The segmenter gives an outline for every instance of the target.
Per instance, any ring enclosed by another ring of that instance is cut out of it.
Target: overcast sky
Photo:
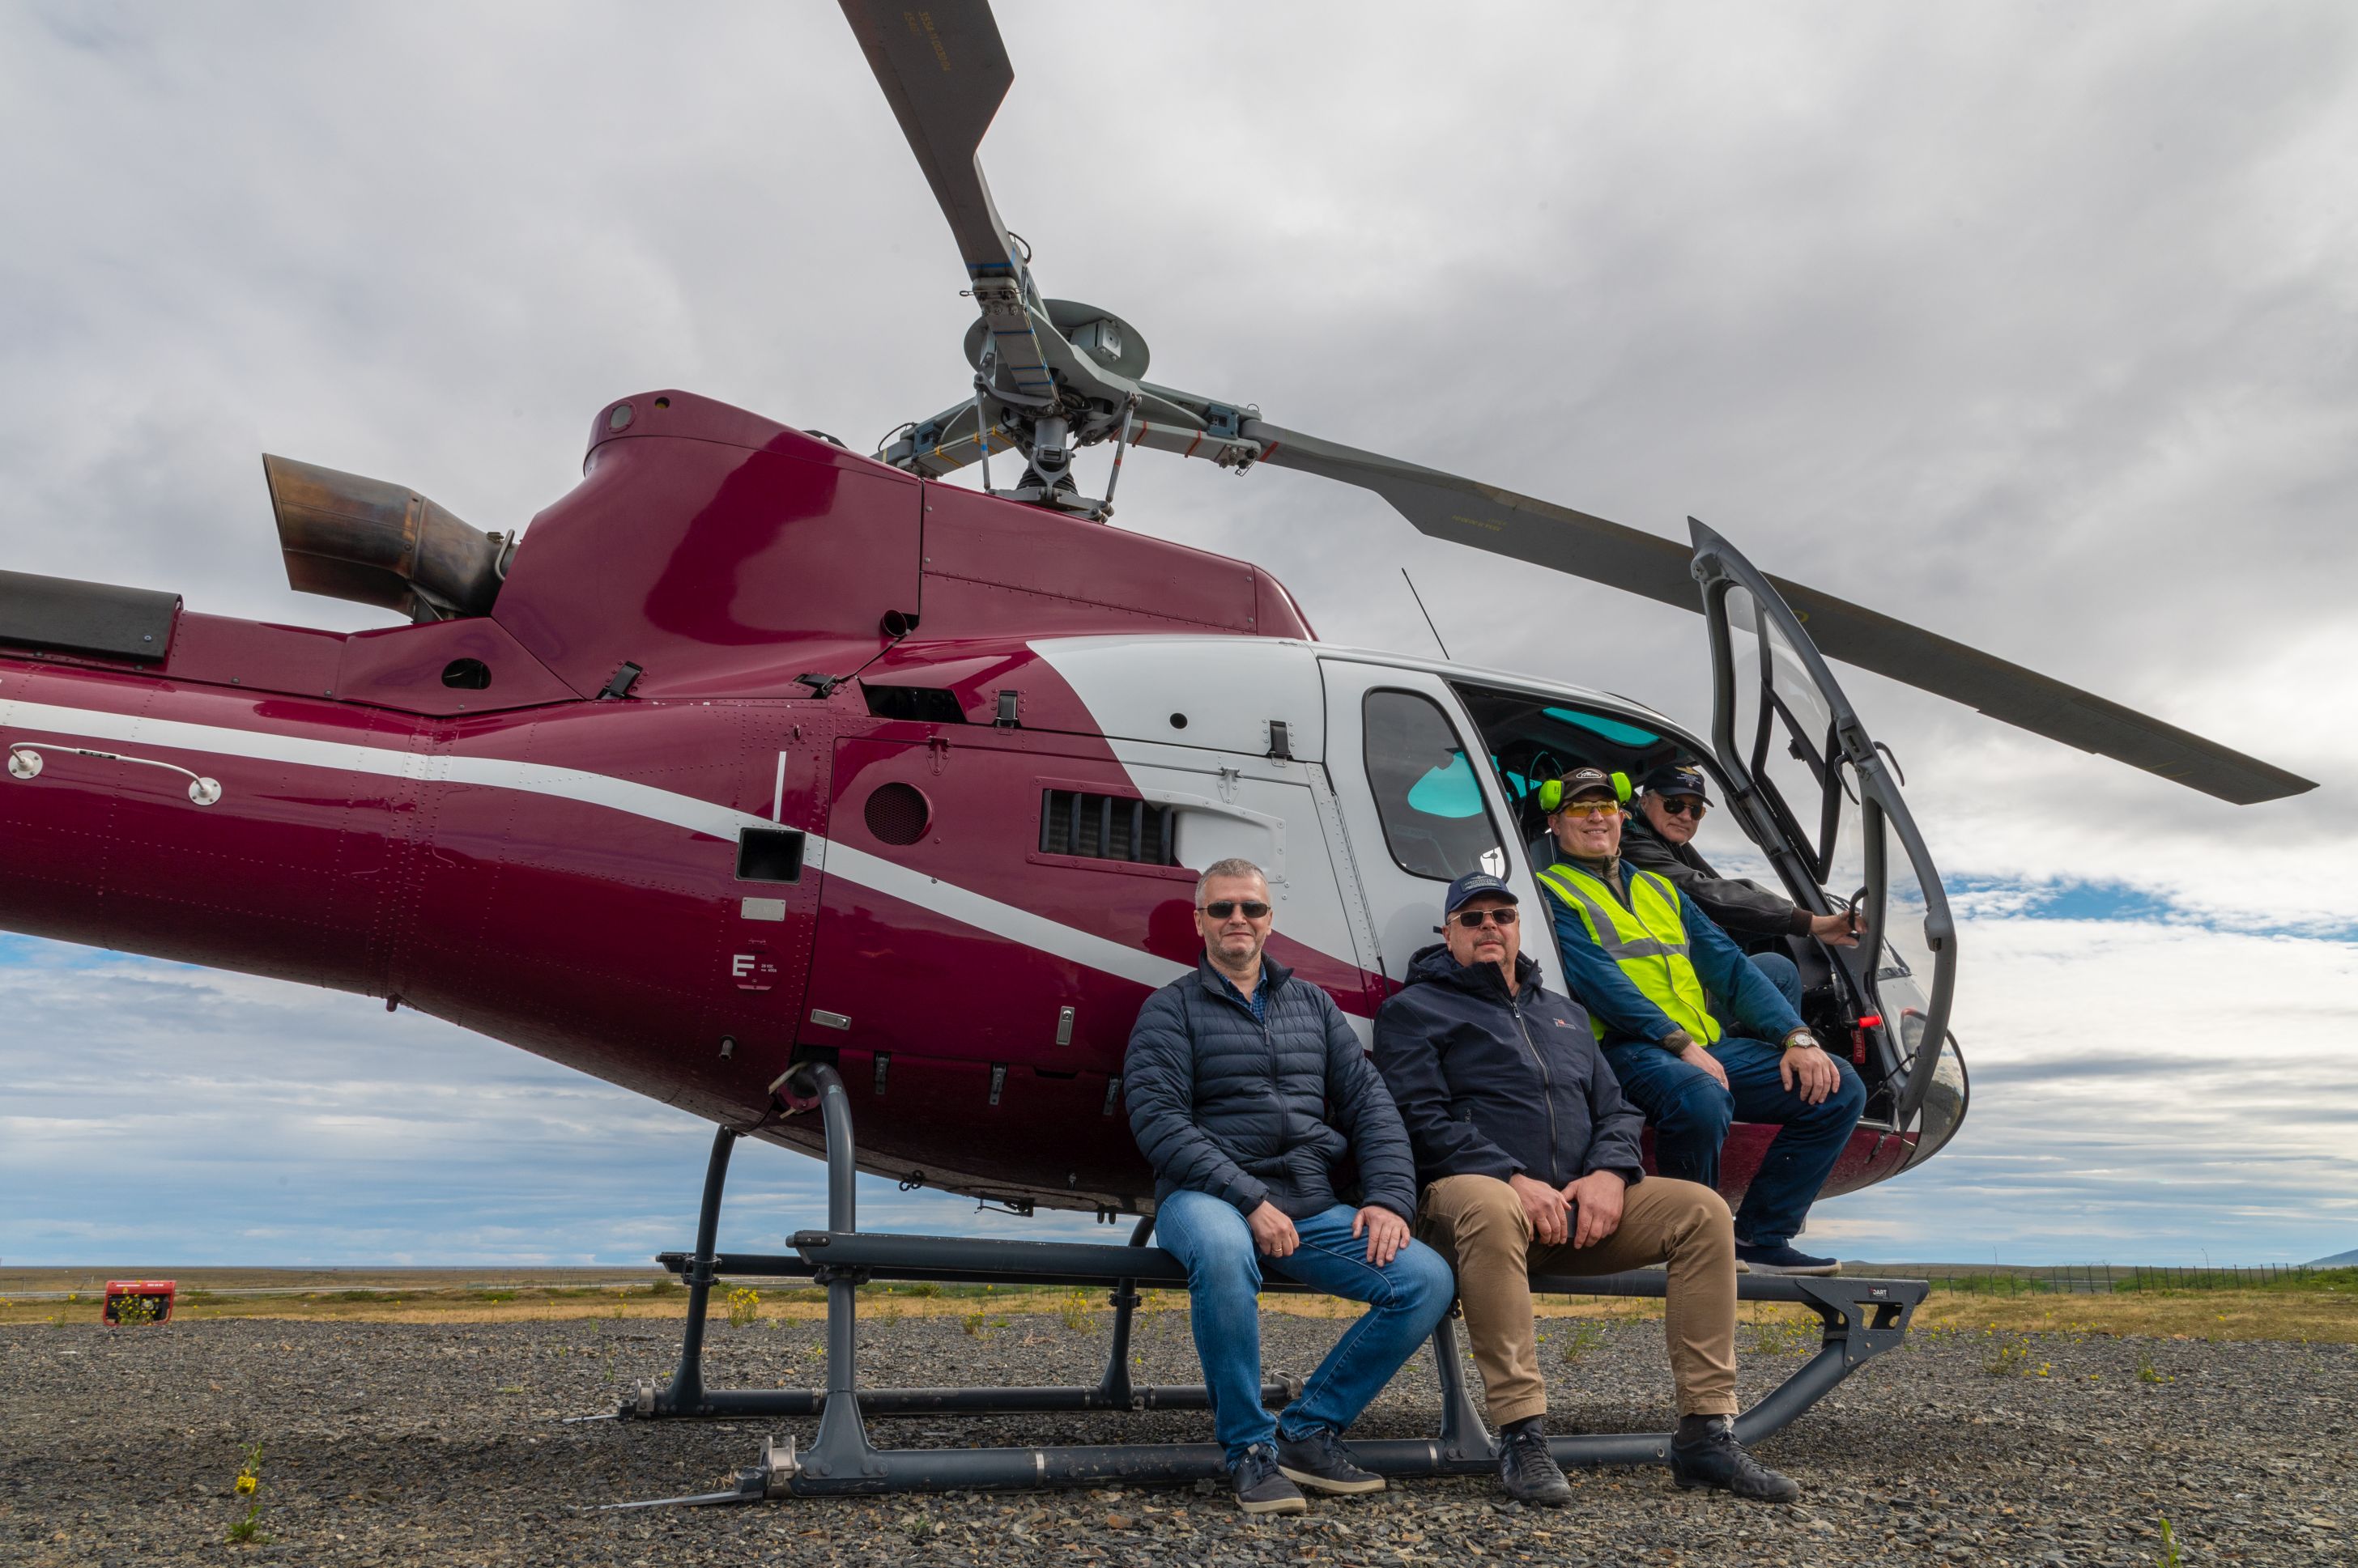
[[[2358,616],[2348,604],[2358,557],[2358,15],[2335,5],[1911,7],[1616,5],[1141,7],[1001,2],[1018,84],[983,150],[996,195],[1048,292],[1118,309],[1152,341],[1154,380],[1262,408],[1269,419],[1679,535],[1692,512],[1770,568],[2082,684],[2321,781],[2295,801],[2231,808],[1860,673],[1846,676],[1968,913],[1955,1026],[1976,1079],[1966,1131],[1924,1171],[1819,1210],[1810,1235],[1854,1257],[2148,1261],[2306,1259],[2358,1243]],[[723,7],[27,4],[0,11],[0,565],[178,590],[194,609],[350,628],[384,618],[286,588],[256,455],[264,450],[408,483],[486,529],[517,526],[574,483],[590,415],[628,392],[682,386],[866,446],[960,395],[968,302],[948,233],[835,6],[782,0]],[[0,937],[0,1258],[67,1262],[633,1261],[686,1241],[708,1128],[654,1103],[368,1000]],[[1699,618],[1423,539],[1371,497],[1274,469],[1241,478],[1141,453],[1124,477],[1120,524],[1255,559],[1284,579],[1328,640],[1430,652],[1403,564],[1459,656],[1631,693],[1701,725],[1706,671]],[[817,1165],[759,1150],[723,1238],[763,1247],[811,1218]],[[968,1205],[879,1197],[864,1218],[956,1229]]]

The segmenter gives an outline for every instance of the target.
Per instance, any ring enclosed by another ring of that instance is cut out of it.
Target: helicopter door
[[[1511,819],[1466,739],[1476,735],[1444,681],[1425,671],[1322,659],[1327,709],[1327,764],[1343,826],[1378,947],[1376,965],[1394,982],[1404,980],[1413,953],[1436,940],[1444,889],[1451,880],[1477,869],[1509,875],[1509,859],[1498,824]]]
[[[1734,801],[1791,886],[1823,886],[1838,896],[1855,886],[1863,934],[1856,949],[1830,949],[1858,996],[1887,1022],[1875,1035],[1894,1127],[1903,1132],[1923,1112],[1918,1158],[1926,1156],[1963,1120],[1964,1083],[1947,1029],[1955,972],[1955,933],[1942,883],[1900,792],[1896,762],[1867,733],[1791,609],[1764,575],[1715,532],[1695,522],[1694,571],[1703,586],[1714,677],[1714,746],[1734,785]]]

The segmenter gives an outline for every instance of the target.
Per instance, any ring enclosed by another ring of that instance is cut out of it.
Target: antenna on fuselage
[[[1404,566],[1401,571],[1404,579],[1441,651],[1444,660],[1454,662],[1426,607],[1407,570]]]

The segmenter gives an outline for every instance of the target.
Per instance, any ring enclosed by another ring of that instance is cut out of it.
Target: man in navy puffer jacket
[[[1249,861],[1226,860],[1206,868],[1197,885],[1196,920],[1206,948],[1197,971],[1157,991],[1141,1009],[1122,1074],[1133,1133],[1157,1175],[1157,1240],[1188,1269],[1192,1328],[1239,1506],[1248,1513],[1300,1512],[1307,1506],[1296,1484],[1334,1495],[1381,1490],[1383,1479],[1354,1465],[1337,1439],[1447,1312],[1454,1287],[1446,1264],[1409,1234],[1416,1200],[1414,1162],[1396,1109],[1349,1025],[1328,994],[1262,955],[1273,918],[1266,878]],[[1262,1406],[1257,1297],[1265,1270],[1369,1305],[1275,1421]],[[1356,1208],[1343,1197],[1342,1166],[1355,1155],[1362,1193]]]
[[[1544,1438],[1545,1385],[1538,1369],[1531,1277],[1603,1274],[1667,1262],[1666,1330],[1681,1421],[1670,1456],[1679,1484],[1713,1486],[1761,1500],[1791,1501],[1800,1488],[1746,1455],[1735,1438],[1735,1240],[1729,1208],[1713,1188],[1644,1174],[1639,1158],[1643,1115],[1625,1101],[1579,1003],[1543,989],[1539,965],[1520,952],[1517,895],[1500,878],[1476,872],[1452,884],[1444,901],[1444,942],[1417,953],[1405,988],[1379,1011],[1375,1059],[1403,1115],[1423,1183],[1418,1232],[1452,1262],[1490,1418],[1500,1433],[1500,1480],[1514,1498],[1559,1506],[1573,1494]]]

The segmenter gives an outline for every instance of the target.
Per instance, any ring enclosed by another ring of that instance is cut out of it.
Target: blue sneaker
[[[1735,1248],[1739,1270],[1764,1274],[1790,1275],[1836,1276],[1841,1271],[1840,1262],[1833,1258],[1814,1256],[1801,1252],[1786,1241],[1770,1245],[1750,1244],[1739,1241]]]
[[[1356,1466],[1331,1429],[1319,1428],[1302,1437],[1289,1439],[1281,1434],[1276,1456],[1280,1473],[1302,1487],[1325,1494],[1340,1496],[1368,1494],[1385,1489],[1384,1478]]]
[[[1240,1509],[1248,1515],[1294,1514],[1305,1512],[1308,1505],[1302,1492],[1280,1469],[1276,1450],[1270,1444],[1254,1444],[1230,1470],[1232,1485]]]

